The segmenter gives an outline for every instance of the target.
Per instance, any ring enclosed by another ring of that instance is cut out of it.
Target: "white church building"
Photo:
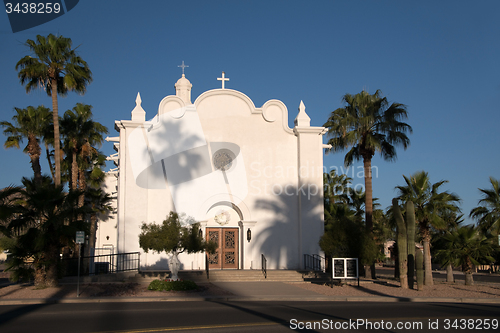
[[[113,204],[117,211],[110,219],[98,223],[96,248],[107,248],[116,253],[140,252],[140,270],[167,270],[170,254],[145,253],[140,249],[138,236],[142,222],[161,224],[170,211],[176,211],[200,223],[203,236],[220,244],[217,252],[206,259],[206,253],[180,254],[181,270],[204,269],[207,261],[210,269],[261,269],[261,255],[266,256],[268,269],[303,269],[304,254],[322,254],[318,244],[324,228],[323,203],[323,136],[327,130],[323,127],[312,127],[302,101],[292,129],[288,125],[288,109],[280,100],[270,100],[260,107],[256,107],[250,98],[244,93],[224,87],[228,80],[223,72],[219,79],[222,88],[205,91],[193,101],[191,95],[192,85],[183,73],[175,85],[175,95],[166,96],[159,104],[157,114],[147,116],[141,105],[141,97],[137,95],[135,108],[131,111],[131,119],[114,121],[119,136],[106,139],[112,142],[117,153],[109,157],[118,167],[108,172],[105,189],[116,198]]]

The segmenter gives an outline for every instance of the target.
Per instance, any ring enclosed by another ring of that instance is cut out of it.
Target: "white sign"
[[[333,278],[350,279],[350,278],[355,279],[359,277],[358,268],[358,258],[332,258],[332,276]]]
[[[84,243],[85,235],[84,231],[77,231],[76,234],[76,243],[81,244],[83,244]]]

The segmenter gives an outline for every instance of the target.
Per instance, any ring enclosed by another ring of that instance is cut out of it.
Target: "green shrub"
[[[163,291],[179,291],[194,290],[198,289],[198,287],[195,282],[186,280],[187,281],[173,281],[157,280],[153,280],[148,287],[148,290]]]

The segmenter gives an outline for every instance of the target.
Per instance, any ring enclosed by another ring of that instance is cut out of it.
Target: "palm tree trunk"
[[[78,178],[79,190],[83,193],[79,196],[78,201],[78,207],[82,208],[85,203],[85,192],[87,188],[85,174],[84,170],[83,170],[79,168],[78,171]],[[85,246],[84,251],[84,256],[90,256],[90,240],[92,237],[92,227],[90,227],[89,243]],[[83,220],[83,216],[80,215],[78,218]],[[88,262],[87,265],[89,264]]]
[[[473,277],[473,272],[471,271],[469,272],[465,272],[465,285],[472,285],[474,284]]]
[[[72,156],[71,176],[71,188],[72,190],[76,190],[77,189],[78,179],[78,175],[79,171],[77,161],[77,154],[74,150]]]
[[[58,266],[60,253],[59,255],[59,249],[57,245],[50,245],[48,249],[46,254],[48,258],[46,266],[46,286],[51,287],[56,287],[58,284]]]
[[[465,260],[465,261],[462,266],[462,270],[465,274],[465,285],[472,285],[474,284],[473,277],[473,265],[471,260],[468,256]]]
[[[51,79],[51,93],[53,109],[54,136],[54,145],[55,153],[54,151],[55,171],[55,185],[57,186],[61,185],[61,161],[60,142],[59,123],[58,112],[57,89],[57,82],[55,79]]]
[[[372,183],[371,162],[371,158],[365,157],[363,159],[364,167],[365,189],[365,215],[366,227],[367,231],[373,234],[373,222],[372,218],[373,212],[373,200]],[[365,267],[365,277],[369,276],[373,279],[376,279],[375,262],[370,265]]]
[[[54,167],[50,159],[50,155],[49,146],[46,142],[45,144],[46,152],[47,162],[48,160],[49,167],[53,181],[55,182],[55,176]]]
[[[85,202],[85,193],[87,189],[87,185],[85,177],[85,171],[80,169],[78,171],[78,178],[79,190],[83,193],[79,196],[78,203],[78,207],[82,208]]]
[[[96,243],[96,239],[97,219],[97,215],[96,211],[91,213],[90,222],[89,241],[89,247],[88,245],[89,251],[89,256],[90,254],[90,249],[93,248],[95,249]]]
[[[446,267],[447,275],[446,282],[449,283],[454,283],[454,278],[452,265],[450,264],[449,263]]]
[[[367,158],[364,158],[364,167],[365,189],[365,215],[366,227],[369,232],[373,231],[373,219],[372,221],[373,207],[372,177],[371,170],[371,159]]]
[[[424,285],[428,286],[432,286],[433,284],[432,269],[431,257],[430,248],[430,239],[431,237],[430,232],[427,228],[423,230],[422,235],[423,239],[424,261],[424,273],[425,271],[424,280]]]
[[[43,264],[39,263],[39,259],[35,259],[33,263],[34,269],[34,286],[37,288],[41,288],[45,287],[46,283],[46,281],[45,268]]]
[[[39,160],[41,152],[40,146],[39,146],[35,136],[31,135],[29,135],[28,140],[28,153],[30,157],[30,160],[34,174],[35,183],[38,185],[42,184],[41,183],[42,176],[41,171],[40,161]]]

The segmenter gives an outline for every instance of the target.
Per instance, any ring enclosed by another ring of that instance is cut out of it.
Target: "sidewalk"
[[[76,297],[76,285],[63,285],[59,287],[51,294],[44,297],[36,297],[39,291],[27,288],[22,291],[31,293],[21,298],[10,298],[15,295],[15,291],[10,295],[0,296],[0,305],[52,304],[59,303],[92,303],[115,302],[161,302],[184,301],[337,301],[360,302],[438,302],[461,303],[487,303],[500,304],[500,286],[474,286],[474,295],[484,295],[489,297],[466,297],[468,290],[462,285],[445,286],[439,285],[422,295],[435,295],[437,297],[419,296],[421,292],[414,290],[403,290],[392,285],[385,285],[379,282],[363,281],[360,287],[355,286],[333,287],[315,285],[308,283],[260,282],[215,282],[207,284],[204,291],[198,292],[163,292],[145,291],[146,285],[140,285],[141,290],[132,296],[126,295],[104,296],[91,296],[90,290],[97,286],[93,284],[80,286],[81,297]],[[455,295],[450,297],[442,296],[450,293],[445,288],[449,288]],[[48,288],[40,291],[43,292],[55,288]],[[400,296],[405,293],[413,296]],[[124,286],[115,283],[115,287]]]

